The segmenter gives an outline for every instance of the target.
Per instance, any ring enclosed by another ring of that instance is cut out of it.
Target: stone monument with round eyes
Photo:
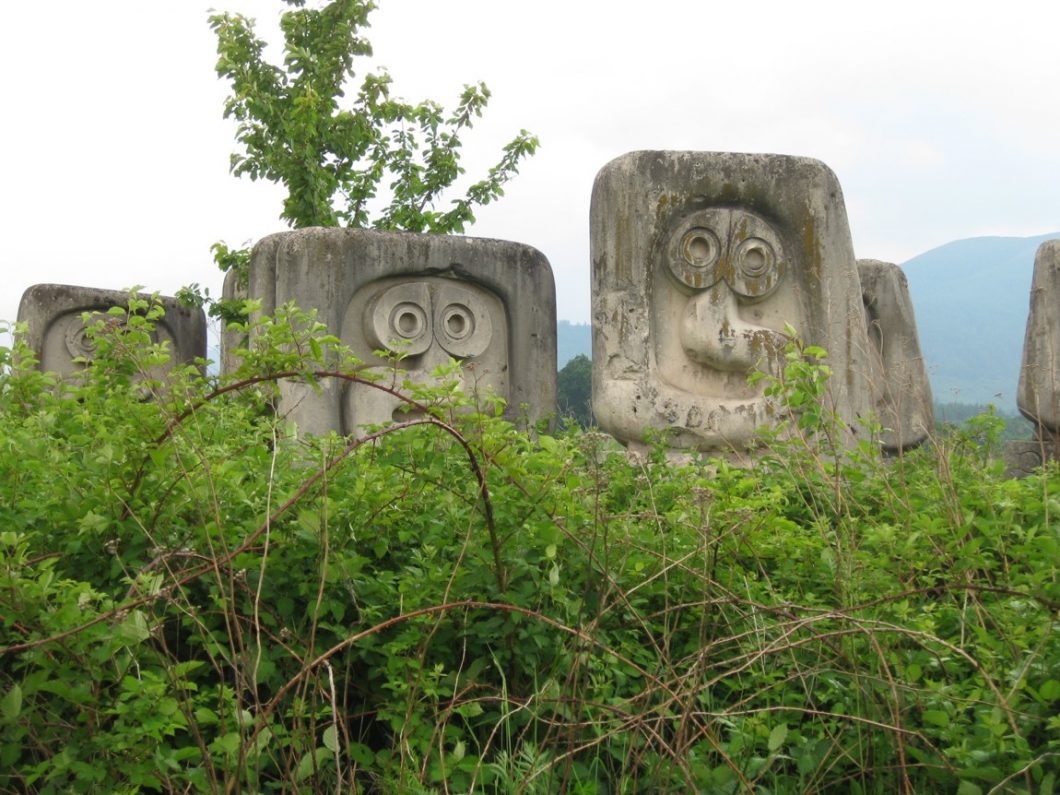
[[[68,377],[75,376],[96,356],[95,343],[85,329],[114,307],[128,307],[129,292],[59,284],[36,284],[27,289],[21,298],[17,320],[26,322],[28,330],[23,339],[37,357],[40,369]],[[151,338],[154,343],[167,345],[170,352],[170,364],[151,375],[158,377],[176,364],[185,364],[206,356],[207,348],[206,318],[202,310],[188,307],[172,297],[157,297],[165,312],[155,323]],[[86,325],[85,313],[90,314]]]
[[[870,347],[874,403],[877,418],[882,428],[880,441],[885,452],[894,454],[911,449],[923,442],[934,427],[933,403],[930,385],[919,343],[914,312],[905,275],[897,264],[862,258],[857,261]]]
[[[329,228],[311,228],[272,235],[259,241],[252,254],[247,294],[261,300],[266,315],[290,300],[303,310],[317,310],[317,317],[362,361],[390,374],[385,383],[430,383],[434,369],[454,359],[461,363],[461,388],[469,396],[497,395],[506,401],[506,415],[536,420],[554,414],[556,381],[556,320],[554,280],[548,261],[535,248],[511,242],[461,237]],[[373,387],[326,380],[319,390],[296,384],[283,384],[280,411],[295,421],[302,433],[356,433],[370,426],[407,418],[406,403]],[[392,359],[375,356],[379,351],[396,356]]]
[[[755,444],[756,431],[774,423],[776,406],[747,378],[756,368],[777,374],[789,323],[806,343],[826,348],[833,371],[828,400],[853,429],[872,405],[868,376],[869,348],[860,289],[841,190],[833,173],[819,161],[796,157],[723,153],[644,151],[621,156],[601,169],[593,188],[591,214],[593,345],[593,412],[601,427],[627,444],[639,444],[648,430],[665,431],[673,448],[740,454]]]

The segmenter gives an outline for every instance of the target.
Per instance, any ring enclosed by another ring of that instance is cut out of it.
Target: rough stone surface
[[[1057,458],[1057,450],[1059,439],[1046,435],[1036,440],[1017,440],[1007,442],[1004,447],[1005,478],[1021,478],[1030,475],[1047,461]]]
[[[868,343],[861,294],[841,189],[834,174],[819,161],[797,157],[724,153],[644,151],[623,155],[602,168],[593,187],[591,218],[593,345],[593,411],[601,427],[626,443],[638,443],[647,429],[668,430],[673,447],[709,451],[742,451],[753,443],[756,429],[773,423],[774,409],[760,386],[748,386],[747,377],[757,367],[776,373],[785,324],[791,324],[806,343],[826,348],[834,374],[830,384],[832,406],[852,425],[871,408]]]
[[[293,300],[303,311],[316,310],[318,318],[361,360],[383,370],[389,366],[372,351],[404,352],[398,381],[431,382],[430,371],[454,358],[463,364],[463,391],[470,395],[494,393],[506,400],[508,416],[536,419],[554,414],[556,382],[556,320],[554,279],[546,257],[529,246],[496,240],[349,229],[313,228],[267,236],[253,248],[247,294],[262,301],[262,311],[271,315],[276,307]],[[356,432],[364,426],[404,418],[399,400],[370,387],[326,381],[318,391],[296,384],[284,384],[279,410],[295,421],[302,433]]]
[[[242,332],[233,331],[227,328],[222,328],[220,335],[220,369],[222,373],[230,373],[239,367],[239,361],[234,352],[247,344],[246,335]],[[226,273],[222,288],[222,300],[227,301],[244,300],[248,298],[246,285],[240,284],[235,271],[230,271]]]
[[[871,353],[872,383],[876,414],[883,428],[880,441],[887,452],[895,453],[912,448],[924,441],[934,426],[932,393],[919,343],[914,312],[905,275],[897,265],[876,260],[857,260]]]
[[[86,336],[83,312],[105,313],[114,306],[128,307],[128,292],[87,287],[53,284],[38,284],[27,289],[22,297],[17,319],[28,323],[28,330],[23,339],[38,358],[40,368],[67,377],[75,375],[85,366],[74,359],[82,358],[90,361],[94,356],[94,343]],[[155,342],[168,342],[171,352],[170,367],[205,357],[207,343],[205,315],[202,310],[188,307],[171,297],[158,297],[166,313],[156,324],[154,332]]]
[[[1060,433],[1060,239],[1043,243],[1037,250],[1031,286],[1029,313],[1024,344],[1023,359],[1017,394],[1017,404],[1022,414],[1033,422],[1044,432],[1055,434]]]

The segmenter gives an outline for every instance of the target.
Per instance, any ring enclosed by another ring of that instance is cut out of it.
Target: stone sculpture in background
[[[671,445],[682,449],[741,453],[754,443],[756,430],[773,424],[776,410],[759,385],[748,385],[747,378],[756,367],[777,374],[788,323],[806,343],[826,348],[833,371],[829,400],[853,429],[872,407],[868,342],[860,288],[841,189],[834,174],[822,162],[798,157],[725,153],[643,151],[623,155],[602,168],[594,183],[591,212],[593,355],[593,412],[601,427],[625,443],[637,445],[649,429],[668,432]]]
[[[897,265],[876,260],[864,259],[856,261],[862,291],[873,371],[872,382],[875,411],[882,428],[881,445],[887,453],[896,453],[913,448],[924,441],[934,426],[932,392],[919,344],[914,312],[905,275]]]
[[[1009,473],[1013,475],[1026,474],[1046,461],[1057,457],[1060,452],[1060,239],[1043,242],[1036,252],[1032,282],[1022,364],[1017,393],[1017,405],[1021,413],[1037,426],[1038,439],[1030,442],[1011,442],[1005,450]]]
[[[554,279],[547,258],[529,246],[498,240],[333,228],[310,228],[267,236],[253,248],[246,294],[261,301],[263,313],[270,314],[288,301],[310,311],[362,361],[389,375],[386,383],[431,383],[433,369],[454,359],[462,364],[462,387],[466,395],[484,397],[491,392],[507,401],[506,415],[534,420],[554,414],[556,381],[556,319]],[[327,379],[316,389],[296,383],[283,383],[279,409],[305,433],[355,433],[367,426],[407,418],[404,402],[375,388]],[[401,360],[376,357],[375,351],[386,351]]]
[[[27,289],[22,297],[18,312],[18,320],[27,324],[28,330],[22,338],[37,357],[42,370],[56,373],[65,378],[74,377],[95,356],[95,345],[85,328],[95,323],[97,318],[91,316],[86,324],[83,313],[104,314],[114,307],[128,307],[129,292],[56,284],[38,284]],[[155,343],[167,343],[171,354],[168,365],[152,375],[157,376],[176,365],[190,363],[207,355],[206,319],[202,309],[189,307],[170,297],[157,297],[166,312],[155,324],[153,339]]]

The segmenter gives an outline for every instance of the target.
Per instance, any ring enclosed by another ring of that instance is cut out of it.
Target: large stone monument
[[[1022,364],[1017,393],[1017,404],[1021,413],[1035,424],[1039,438],[1033,442],[1010,444],[1007,453],[1010,473],[1021,474],[1060,454],[1060,239],[1043,242],[1036,252],[1030,295],[1029,314],[1026,330]]]
[[[263,313],[269,314],[288,301],[305,311],[316,310],[318,319],[358,357],[400,387],[403,380],[428,384],[436,367],[455,359],[462,364],[462,390],[472,396],[498,395],[507,402],[506,414],[513,418],[525,415],[534,421],[555,412],[556,366],[556,319],[554,279],[547,259],[534,248],[511,242],[461,237],[329,228],[312,228],[270,235],[258,242],[252,253],[247,294],[261,301]],[[406,418],[403,401],[371,387],[326,379],[318,389],[298,384],[283,384],[279,410],[307,433],[355,433],[367,426]],[[402,357],[393,359],[376,357],[376,350]]]
[[[932,392],[919,344],[914,312],[905,275],[897,265],[876,260],[863,259],[857,261],[870,344],[874,405],[877,417],[882,427],[881,443],[885,452],[896,453],[910,449],[923,442],[934,427]]]
[[[18,312],[18,321],[27,323],[28,329],[23,339],[39,360],[40,369],[68,378],[76,376],[95,355],[95,343],[85,330],[113,307],[128,307],[129,292],[56,284],[38,284],[27,289],[22,297]],[[167,344],[171,354],[169,365],[156,375],[175,365],[190,363],[197,358],[204,358],[207,350],[206,320],[202,309],[188,307],[172,297],[157,297],[166,312],[154,325],[153,342]],[[85,313],[90,313],[87,325],[84,318]]]
[[[625,443],[638,444],[648,429],[669,432],[671,445],[690,450],[741,452],[753,444],[756,430],[775,423],[775,409],[760,385],[749,386],[747,378],[758,367],[777,374],[785,324],[793,326],[804,341],[827,349],[832,370],[829,403],[852,428],[872,408],[868,343],[861,293],[841,189],[835,176],[822,162],[800,157],[723,153],[642,151],[623,155],[602,168],[593,187],[591,214],[593,345],[593,411],[601,427]]]

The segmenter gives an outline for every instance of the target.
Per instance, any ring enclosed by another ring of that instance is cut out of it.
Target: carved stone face
[[[497,296],[479,285],[434,277],[412,280],[399,277],[379,280],[365,286],[352,298],[343,318],[340,335],[357,357],[387,372],[392,364],[375,356],[377,350],[403,357],[396,363],[398,384],[406,379],[414,383],[431,383],[434,369],[453,360],[463,363],[461,389],[468,396],[484,396],[489,392],[502,397],[508,397],[507,320],[503,305]],[[343,425],[346,432],[353,433],[363,426],[407,418],[406,403],[377,389],[352,384],[346,391],[343,402]]]
[[[748,385],[748,377],[756,368],[777,375],[787,325],[793,326],[806,344],[826,348],[834,372],[832,404],[851,424],[868,406],[870,396],[863,368],[868,344],[859,287],[840,189],[833,174],[820,162],[795,157],[689,152],[634,152],[612,161],[596,176],[591,213],[593,277],[593,411],[602,428],[626,443],[638,444],[647,430],[666,431],[672,447],[710,451],[743,451],[754,442],[756,431],[774,423],[777,410],[764,395],[764,384]]]
[[[101,318],[105,324],[121,322],[120,319],[104,314],[99,310],[95,310],[85,323],[83,311],[75,311],[62,314],[49,323],[43,335],[40,359],[41,369],[66,375],[74,373],[93,360],[96,354],[96,341],[88,332]],[[173,336],[163,324],[157,323],[151,335],[152,342],[156,344],[166,342],[173,351],[174,341]]]
[[[742,209],[710,208],[683,215],[660,240],[653,269],[652,327],[660,331],[653,339],[660,376],[671,385],[690,392],[720,398],[740,397],[753,400],[759,392],[747,385],[747,376],[758,366],[767,366],[783,342],[776,332],[783,330],[784,318],[798,315],[788,292],[781,289],[788,264],[781,238],[766,220]]]
[[[506,400],[506,415],[514,419],[524,415],[534,422],[555,412],[556,356],[555,290],[550,266],[542,254],[531,247],[511,242],[453,236],[381,232],[357,229],[309,228],[267,236],[257,243],[251,257],[247,294],[260,301],[263,313],[270,314],[289,301],[315,316],[363,362],[383,374],[383,382],[407,395],[402,383],[431,384],[434,370],[454,359],[462,364],[462,391],[469,396],[493,394]],[[283,381],[278,410],[295,424],[301,434],[355,433],[367,426],[410,417],[402,408],[408,404],[377,389],[324,378],[317,386]],[[376,350],[389,352],[380,359]]]
[[[125,292],[55,284],[41,284],[30,287],[23,295],[19,311],[19,320],[27,322],[29,329],[24,340],[38,357],[40,368],[67,377],[74,376],[96,356],[96,343],[86,330],[101,319],[107,324],[123,322],[121,317],[106,314],[114,306],[128,306],[129,296]],[[159,301],[166,312],[155,323],[152,338],[153,343],[168,343],[171,361],[151,376],[156,378],[177,364],[186,363],[206,356],[206,327],[205,316],[201,309],[195,310],[181,304],[174,298],[160,296]],[[87,324],[83,318],[86,312],[91,313]]]

